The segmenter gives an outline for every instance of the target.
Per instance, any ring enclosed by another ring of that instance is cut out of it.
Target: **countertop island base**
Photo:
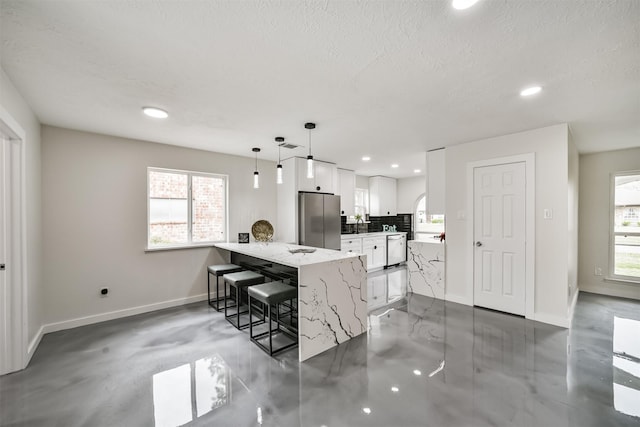
[[[417,294],[444,300],[445,298],[445,282],[444,278],[445,270],[445,244],[436,242],[414,241],[408,241],[408,257],[407,261],[408,275],[408,284],[407,291]]]
[[[367,278],[366,261],[363,255],[348,254],[325,249],[318,249],[312,253],[289,253],[291,249],[306,248],[301,246],[281,243],[265,243],[245,244],[223,243],[214,246],[232,253],[231,259],[240,259],[237,254],[251,257],[259,263],[268,264],[268,272],[279,271],[286,271],[297,275],[298,290],[299,360],[304,361],[333,347],[367,331]]]

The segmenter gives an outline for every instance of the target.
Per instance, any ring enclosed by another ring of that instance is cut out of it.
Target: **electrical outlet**
[[[594,274],[596,276],[602,276],[602,268],[598,267],[595,267]]]

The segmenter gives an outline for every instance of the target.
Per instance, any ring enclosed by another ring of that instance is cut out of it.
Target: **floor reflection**
[[[197,360],[192,363],[183,365],[154,374],[152,378],[153,388],[153,399],[155,427],[177,427],[190,422],[228,403],[231,395],[231,387],[229,370],[223,359],[218,354],[210,357]]]
[[[522,318],[406,293],[406,270],[398,268],[372,274],[368,283],[371,301],[368,332],[300,364],[295,350],[272,359],[249,341],[247,333],[238,331],[205,304],[197,304],[45,335],[28,369],[0,378],[0,426],[85,426],[141,425],[316,426],[544,426],[563,427],[638,426],[640,422],[640,302],[581,293],[571,330],[529,321]]]
[[[640,417],[640,321],[631,319],[622,318],[614,316],[613,337],[613,390],[614,406],[617,411],[631,416]]]

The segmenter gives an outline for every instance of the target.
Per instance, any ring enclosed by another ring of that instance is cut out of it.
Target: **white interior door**
[[[8,157],[9,142],[5,139],[4,135],[0,132],[0,375],[8,373],[10,369],[9,363],[10,359],[9,348],[9,321],[8,314],[11,313],[10,300],[6,268],[8,251],[7,220],[7,193],[8,195],[7,180],[8,176],[7,171],[9,170]]]
[[[525,315],[526,256],[526,205],[526,169],[525,162],[511,163],[474,168],[474,275],[474,305],[485,307],[519,315]]]

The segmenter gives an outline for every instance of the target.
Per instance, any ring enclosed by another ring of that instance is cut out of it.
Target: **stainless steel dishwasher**
[[[387,259],[386,266],[389,266],[401,263],[406,261],[406,234],[398,234],[394,235],[387,235]]]

